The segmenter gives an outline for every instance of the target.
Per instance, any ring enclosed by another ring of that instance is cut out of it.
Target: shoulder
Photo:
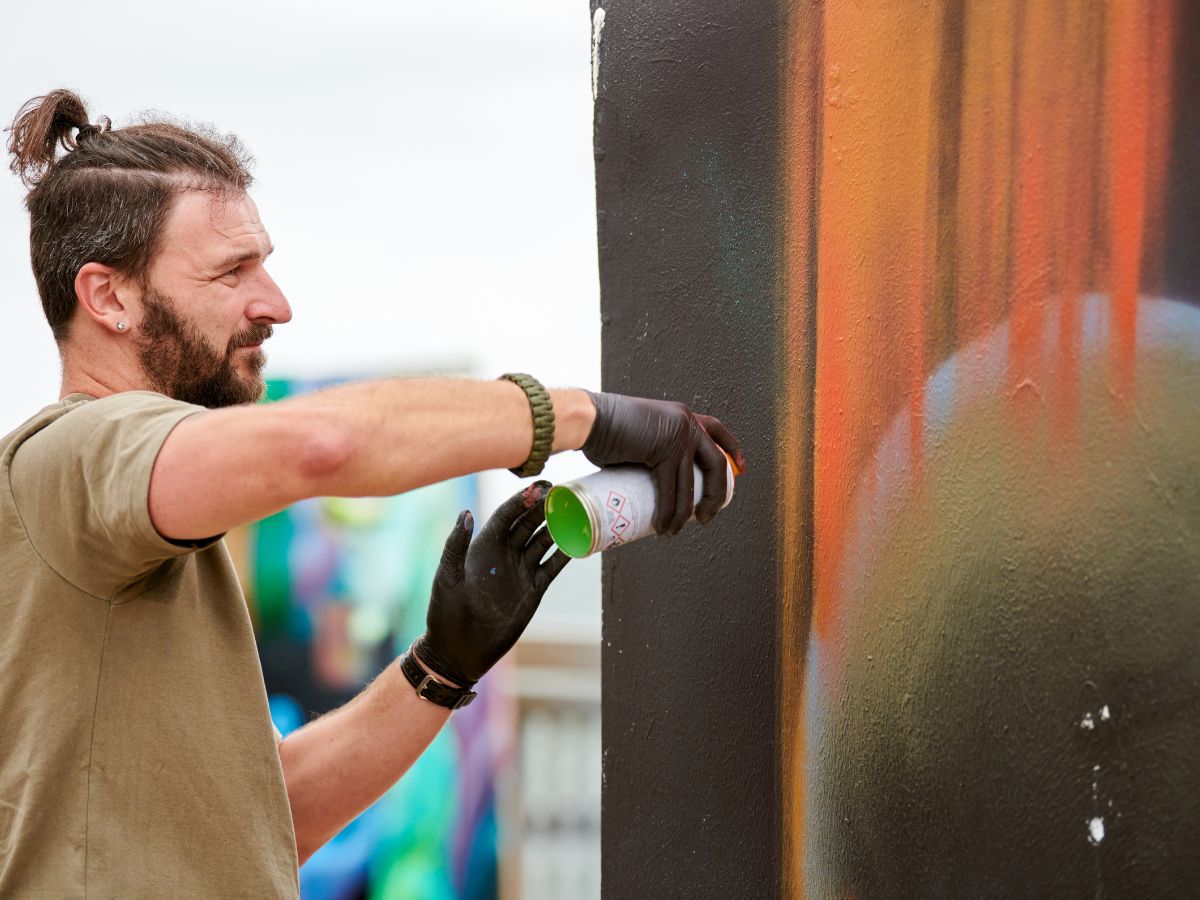
[[[205,411],[204,408],[172,399],[161,394],[147,391],[127,391],[96,399],[72,394],[62,401],[63,409],[44,423],[39,440],[47,439],[54,442],[63,439],[88,438],[90,442],[124,431],[150,427],[165,419],[173,423],[193,414]]]
[[[85,395],[75,394],[66,397],[41,409],[12,431],[0,439],[0,465],[7,467],[16,453],[28,441],[43,432],[52,425],[93,399]]]
[[[175,413],[192,413],[206,411],[203,407],[177,400],[155,392],[147,391],[125,391],[97,399],[79,395],[70,395],[61,402],[69,405],[69,412],[80,414],[79,418],[98,419],[120,418]]]
[[[81,395],[70,395],[57,404],[42,411],[10,436],[3,454],[15,479],[40,472],[69,471],[75,474],[97,475],[111,465],[114,458],[119,457],[127,464],[142,462],[150,463],[173,428],[188,416],[205,411],[203,407],[181,402],[153,392],[132,390],[97,399]]]

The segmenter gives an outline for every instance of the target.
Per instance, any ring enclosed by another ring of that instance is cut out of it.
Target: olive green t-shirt
[[[0,896],[69,898],[297,897],[297,860],[289,806],[248,610],[226,548],[219,538],[184,547],[161,538],[148,516],[148,487],[155,458],[174,425],[203,409],[148,392],[126,392],[98,400],[77,393],[43,410],[0,442]]]

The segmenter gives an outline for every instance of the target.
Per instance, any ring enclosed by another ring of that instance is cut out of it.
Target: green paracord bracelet
[[[555,430],[555,416],[550,396],[544,387],[538,380],[527,374],[517,373],[509,373],[501,376],[501,380],[509,380],[523,389],[530,404],[533,422],[533,440],[529,457],[521,467],[509,470],[519,477],[531,477],[539,475],[543,470],[546,462],[551,454]]]

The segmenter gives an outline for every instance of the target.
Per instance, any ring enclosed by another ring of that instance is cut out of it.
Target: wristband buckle
[[[416,693],[419,698],[444,706],[452,710],[458,710],[470,704],[477,696],[476,692],[467,690],[454,700],[452,706],[448,702],[447,693],[456,690],[438,681],[430,674],[426,674],[416,689]]]

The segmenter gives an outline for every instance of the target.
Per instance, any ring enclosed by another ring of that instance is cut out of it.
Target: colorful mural
[[[284,734],[353,697],[423,630],[430,587],[445,537],[461,509],[478,507],[475,478],[463,478],[389,498],[313,498],[247,528],[229,540],[253,613],[273,717]],[[512,748],[515,719],[495,684],[496,672],[483,681],[477,702],[457,714],[407,775],[388,793],[311,858],[300,870],[303,897],[429,898],[487,900],[497,895],[496,775]],[[268,401],[329,386],[330,382],[274,380],[268,384]]]
[[[605,389],[682,399],[723,419],[742,440],[749,466],[733,504],[709,527],[605,556],[603,877],[606,896],[838,897],[1176,896],[1189,894],[1197,863],[1191,837],[1200,820],[1200,368],[1200,10],[1177,0],[771,2],[593,0],[604,33],[595,50],[595,146]]]
[[[1181,709],[1200,705],[1200,668],[1178,659],[1184,633],[1195,637],[1200,616],[1200,294],[1168,270],[1170,194],[1197,174],[1171,156],[1182,107],[1177,66],[1195,66],[1178,37],[1189,8],[1168,3],[942,3],[923,8],[898,3],[795,5],[785,121],[788,151],[786,399],[782,430],[800,447],[811,433],[811,459],[781,458],[782,475],[808,503],[780,505],[781,534],[811,539],[810,559],[789,558],[782,580],[782,681],[805,689],[784,699],[785,869],[788,896],[960,895],[1014,888],[1063,896],[1180,887],[1183,869],[1157,859],[1168,848],[1184,851],[1146,821],[1195,822],[1195,803],[1168,799],[1170,780],[1197,786],[1200,756],[1178,757],[1187,729],[1164,708],[1167,683]]]

